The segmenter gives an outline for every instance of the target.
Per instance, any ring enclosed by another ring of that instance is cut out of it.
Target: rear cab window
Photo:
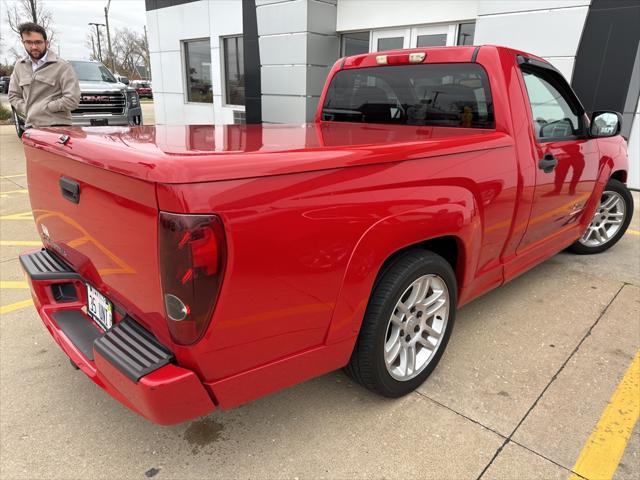
[[[492,97],[486,72],[479,64],[432,64],[385,66],[342,70],[336,73],[330,84],[322,110],[322,120],[327,121],[454,127],[491,129],[495,127]]]

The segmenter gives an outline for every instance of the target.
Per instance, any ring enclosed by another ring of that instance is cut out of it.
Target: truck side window
[[[322,117],[324,121],[383,123],[410,125],[479,128],[495,128],[492,98],[487,76],[483,68],[476,64],[423,64],[360,68],[339,71],[332,80],[323,106]]]
[[[531,108],[535,133],[537,138],[542,141],[547,141],[573,138],[581,135],[584,131],[584,125],[582,115],[579,108],[568,95],[563,95],[562,91],[568,88],[559,77],[559,74],[535,68],[523,68],[522,72]]]

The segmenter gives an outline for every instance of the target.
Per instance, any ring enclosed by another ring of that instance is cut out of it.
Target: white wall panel
[[[214,0],[211,4],[209,11],[209,15],[211,22],[210,30],[213,37],[236,35],[241,35],[243,30],[242,19],[242,1],[236,0]]]
[[[336,6],[337,5],[321,1],[310,0],[307,5],[307,17],[308,21],[307,30],[311,32],[331,35],[335,35],[336,31]]]
[[[406,25],[413,25],[433,23],[456,22],[460,20],[471,20],[476,18],[478,10],[478,0],[472,0],[346,0],[340,0],[337,5],[337,31],[344,31],[394,27]]]
[[[212,89],[213,94],[219,96],[223,95],[223,85],[224,81],[223,70],[223,53],[222,48],[211,48],[211,67]]]
[[[262,65],[293,64],[305,64],[307,56],[307,34],[303,33],[259,37],[260,58]]]
[[[165,113],[165,117],[163,122],[158,121],[156,122],[171,125],[206,124],[210,124],[214,123],[213,104],[193,104],[195,103],[185,104],[183,94],[172,94],[164,93]]]
[[[307,65],[287,66],[282,66],[264,66],[261,70],[261,85],[263,94],[290,95],[306,95],[306,73]]]
[[[164,85],[162,71],[163,73],[163,66],[161,60],[161,54],[157,52],[150,52],[150,66],[152,74],[152,82],[154,96],[156,92],[164,92]]]
[[[330,68],[304,65],[284,66],[264,66],[261,71],[262,93],[265,94],[304,96],[313,95],[319,96],[320,95]]]
[[[502,13],[538,10],[544,10],[560,8],[566,8],[578,6],[590,6],[590,0],[517,0],[513,1],[499,0],[480,0],[478,7],[478,15],[502,14]]]
[[[159,39],[157,10],[146,11],[147,31],[147,35],[149,46],[149,52],[151,53],[159,51]]]
[[[575,56],[588,10],[588,6],[568,9],[519,13],[481,17],[477,19],[474,43],[503,45],[545,57]]]
[[[312,122],[315,118],[316,111],[319,103],[319,97],[306,97],[307,110],[306,119],[305,119],[307,123]]]
[[[257,17],[259,35],[268,35],[288,33],[303,32],[307,31],[307,0],[293,0],[279,3],[269,4],[260,7],[260,13]]]
[[[216,119],[217,123],[222,124],[234,124],[234,109],[229,107],[222,107],[221,109],[220,118]]]
[[[182,94],[168,93],[164,93],[165,113],[164,124],[173,125],[180,125],[185,124],[184,107],[185,107],[183,95]]]
[[[162,124],[166,123],[165,108],[165,104],[164,93],[154,91],[154,108],[155,124]],[[155,90],[155,83],[154,88]]]
[[[310,33],[307,36],[307,63],[313,65],[333,65],[335,61],[339,58],[339,54],[340,42],[338,36],[329,36]]]
[[[573,68],[575,61],[575,57],[544,57],[546,60],[558,69],[570,84],[572,78]]]
[[[178,93],[182,95],[184,91],[183,85],[184,81],[183,76],[184,76],[182,63],[181,52],[179,51],[160,52],[160,61],[162,65],[162,81],[163,91],[167,93]]]
[[[191,125],[200,124],[214,124],[214,110],[212,104],[185,104],[184,106],[183,123]]]
[[[164,52],[179,49],[179,41],[187,39],[208,38],[210,35],[210,26],[209,1],[203,0],[201,1],[163,8],[157,10],[159,41],[159,49]]]
[[[628,152],[630,166],[628,178],[628,184],[631,188],[640,189],[640,113],[635,114],[629,139]]]
[[[306,97],[280,96],[263,95],[262,99],[263,121],[277,123],[304,123],[306,120],[306,115],[307,101]]]

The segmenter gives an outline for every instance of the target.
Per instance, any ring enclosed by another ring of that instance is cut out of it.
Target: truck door
[[[525,93],[528,98],[531,110],[531,150],[536,169],[536,183],[531,215],[523,238],[517,250],[518,254],[537,242],[577,226],[580,215],[594,189],[599,167],[598,147],[595,141],[588,136],[587,119],[582,106],[562,75],[549,65],[535,61],[525,61],[519,56]]]

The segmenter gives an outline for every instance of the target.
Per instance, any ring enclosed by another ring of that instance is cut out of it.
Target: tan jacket
[[[78,107],[80,100],[80,91],[78,79],[74,69],[68,62],[58,57],[53,51],[49,50],[47,54],[46,62],[33,72],[31,59],[27,57],[16,62],[9,86],[9,101],[21,116],[26,118],[25,127],[39,127],[55,125],[71,125],[71,111]]]

